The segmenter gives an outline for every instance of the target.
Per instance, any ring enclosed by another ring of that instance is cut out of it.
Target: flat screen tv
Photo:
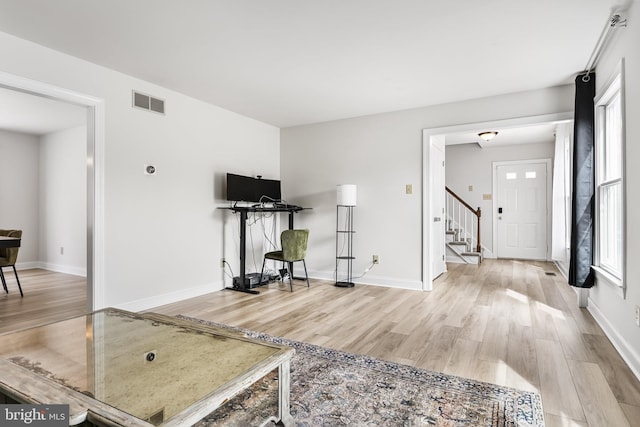
[[[239,201],[259,203],[260,202],[276,202],[281,200],[281,188],[279,180],[273,180],[249,177],[235,174],[227,173],[227,180],[226,184],[227,196],[227,200],[232,201]]]

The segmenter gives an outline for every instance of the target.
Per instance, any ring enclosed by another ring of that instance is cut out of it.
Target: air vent
[[[162,114],[166,113],[165,112],[165,101],[161,99],[157,98],[138,92],[137,93],[134,89],[133,94],[133,107]]]

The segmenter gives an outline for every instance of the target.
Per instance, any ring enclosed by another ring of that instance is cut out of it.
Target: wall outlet
[[[373,264],[379,264],[379,256],[377,255],[373,255]]]
[[[636,325],[640,327],[640,306],[636,306],[635,313],[635,315]]]
[[[60,247],[60,255],[64,255],[64,247]]]

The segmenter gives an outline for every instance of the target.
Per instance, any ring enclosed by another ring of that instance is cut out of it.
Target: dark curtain
[[[594,145],[594,108],[595,86],[595,73],[588,73],[577,76],[575,82],[576,89],[575,98],[573,170],[572,220],[571,237],[571,252],[569,272],[569,285],[588,289],[594,285],[594,275],[591,269],[593,261],[594,227],[594,188],[595,184]]]

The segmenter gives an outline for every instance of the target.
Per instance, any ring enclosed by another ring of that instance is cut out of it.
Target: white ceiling
[[[7,89],[0,87],[0,129],[29,134],[42,135],[82,125],[87,122],[87,113],[86,108],[42,97]]]
[[[611,11],[619,0],[438,0],[260,0],[180,0],[0,0],[0,30],[157,84],[273,125],[284,127],[411,108],[572,83],[574,75],[584,67]]]
[[[554,122],[547,122],[538,124],[526,126],[506,128],[480,128],[476,130],[456,133],[451,133],[446,135],[445,140],[446,145],[456,145],[461,144],[476,143],[482,147],[492,147],[505,145],[555,142],[555,134],[558,123]],[[498,135],[488,142],[481,139],[477,134],[484,131],[498,131]]]

